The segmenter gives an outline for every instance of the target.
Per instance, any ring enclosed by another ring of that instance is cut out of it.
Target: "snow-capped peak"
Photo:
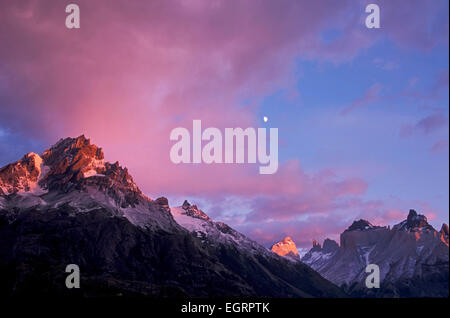
[[[37,153],[29,152],[21,159],[0,169],[0,194],[7,195],[13,193],[23,193],[40,195],[46,192],[39,183],[48,172],[49,168],[44,163],[42,158]]]
[[[208,221],[212,221],[206,214],[195,205],[191,205],[186,199],[181,207],[184,211],[183,212],[184,214],[194,218],[200,219]]]
[[[126,169],[121,167],[118,162],[112,164],[105,161],[103,151],[83,135],[76,138],[68,138],[62,139],[40,155],[33,153],[28,153],[20,160],[0,169],[0,196],[11,195],[17,197],[14,202],[18,200],[26,199],[23,207],[49,204],[54,201],[56,196],[63,193],[68,194],[74,192],[97,198],[102,197],[101,201],[119,208],[133,207],[141,201],[150,201],[141,192]],[[83,201],[72,198],[72,202]],[[16,196],[26,196],[21,199]]]

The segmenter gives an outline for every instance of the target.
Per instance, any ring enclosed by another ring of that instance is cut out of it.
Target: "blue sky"
[[[430,202],[431,208],[439,212],[434,223],[448,222],[449,194],[448,146],[434,154],[430,149],[436,142],[443,140],[448,144],[448,122],[426,134],[416,128],[408,138],[401,135],[402,127],[415,124],[426,117],[440,112],[448,119],[448,86],[438,89],[434,88],[442,73],[448,72],[448,46],[439,46],[428,51],[399,48],[387,39],[369,49],[365,49],[357,58],[347,62],[333,63],[299,60],[296,71],[299,96],[293,99],[287,98],[285,92],[280,91],[265,99],[260,113],[269,116],[272,125],[280,127],[280,138],[286,139],[286,146],[280,152],[281,160],[299,156],[302,165],[312,171],[319,171],[331,166],[338,170],[341,175],[360,175],[370,183],[365,197],[372,200],[389,198],[405,201],[403,205],[421,209],[412,205],[414,201]],[[365,102],[346,115],[342,115],[341,111],[360,98],[374,85],[380,85],[376,100]]]

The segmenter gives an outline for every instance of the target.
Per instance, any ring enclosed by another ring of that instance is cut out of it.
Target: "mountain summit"
[[[412,232],[434,231],[434,228],[429,224],[427,219],[426,216],[417,213],[415,210],[411,209],[408,214],[407,219],[396,225],[396,229],[403,231]]]
[[[196,206],[186,201],[179,207],[170,207],[167,198],[150,199],[142,193],[127,170],[118,164],[105,161],[102,150],[83,136],[62,139],[41,154],[29,153],[19,160],[0,169],[0,276],[0,295],[67,295],[100,296],[129,295],[175,297],[196,296],[200,297],[229,296],[291,297],[340,297],[345,295],[340,289],[300,262],[294,263],[275,254],[223,223],[214,221]],[[81,270],[81,290],[66,289],[64,281],[67,275],[65,269],[68,264],[77,264]]]
[[[62,139],[41,155],[33,153],[27,154],[20,160],[0,169],[0,192],[4,198],[0,198],[0,207],[6,209],[25,210],[31,208],[39,210],[53,208],[66,205],[79,211],[89,211],[100,207],[107,208],[112,215],[119,216],[124,216],[136,225],[144,224],[148,227],[173,227],[175,223],[168,210],[161,210],[158,203],[143,195],[126,168],[122,168],[118,162],[112,163],[105,161],[102,149],[90,143],[88,139],[83,135],[76,138],[68,138]]]
[[[275,244],[271,247],[271,250],[275,253],[281,256],[287,257],[294,260],[300,260],[300,257],[296,246],[292,239],[289,237],[285,237],[282,241]]]
[[[344,231],[365,231],[374,229],[379,228],[379,227],[372,224],[368,221],[363,219],[359,219],[361,220],[354,221],[351,226],[347,229]]]

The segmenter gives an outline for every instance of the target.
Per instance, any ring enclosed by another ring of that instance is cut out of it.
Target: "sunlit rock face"
[[[28,153],[21,159],[0,169],[0,194],[21,193],[29,192],[33,193],[40,189],[39,189],[38,183],[42,177],[47,171],[49,168],[43,165],[43,159],[38,154],[32,153]]]
[[[299,254],[297,248],[295,244],[290,237],[286,237],[282,241],[275,244],[271,247],[271,250],[277,254],[284,257],[288,257],[295,260],[300,260]]]
[[[449,243],[449,227],[448,225],[444,223],[441,228],[440,232],[441,236],[441,241],[447,245],[448,247]]]
[[[169,209],[145,196],[134,182],[127,169],[120,166],[118,162],[112,163],[105,161],[102,149],[91,143],[85,136],[82,135],[76,138],[67,138],[61,139],[54,145],[40,155],[33,153],[26,154],[23,158],[0,169],[0,208],[7,210],[14,210],[19,213],[28,209],[46,210],[66,205],[74,208],[80,212],[87,212],[100,208],[105,208],[111,215],[125,217],[134,224],[143,227],[157,227],[170,228],[177,225],[171,215]]]

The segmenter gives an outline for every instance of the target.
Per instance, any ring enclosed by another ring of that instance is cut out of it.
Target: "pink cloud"
[[[252,208],[253,212],[247,215],[247,220],[254,222],[265,220],[289,221],[303,215],[318,214],[329,213],[336,210],[351,206],[354,199],[362,195],[366,192],[368,186],[366,182],[358,178],[349,178],[341,180],[336,180],[336,176],[320,173],[316,175],[310,175],[303,172],[298,172],[297,177],[301,182],[298,191],[292,193],[276,192],[276,196],[267,196],[254,200]]]
[[[377,215],[373,216],[369,220],[372,224],[385,226],[386,225],[394,223],[394,224],[404,220],[407,216],[406,211],[404,211],[396,209],[388,209],[381,214],[382,215]]]
[[[295,193],[302,184],[302,176],[296,175],[293,163],[283,163],[278,174],[264,178],[249,166],[212,166],[172,165],[168,155],[171,144],[168,137],[171,130],[178,126],[191,127],[193,119],[201,119],[205,127],[243,127],[256,126],[256,109],[260,98],[280,88],[294,87],[296,81],[292,74],[295,57],[319,56],[326,51],[319,35],[321,31],[334,23],[350,29],[349,22],[341,16],[351,8],[351,2],[329,2],[263,1],[259,3],[240,1],[191,2],[181,1],[147,3],[141,2],[108,1],[107,5],[101,1],[79,1],[82,22],[80,30],[67,30],[64,25],[64,3],[53,4],[35,1],[2,3],[0,14],[3,26],[0,31],[4,45],[0,53],[2,76],[6,78],[8,89],[0,91],[3,103],[0,109],[0,123],[14,132],[24,132],[35,138],[46,139],[50,145],[61,137],[85,134],[104,149],[107,159],[118,160],[129,168],[139,185],[148,193],[165,193],[242,194]],[[372,42],[367,35],[350,33],[341,38],[332,56],[321,55],[323,59],[344,60]],[[244,107],[239,102],[244,99],[252,101]]]

